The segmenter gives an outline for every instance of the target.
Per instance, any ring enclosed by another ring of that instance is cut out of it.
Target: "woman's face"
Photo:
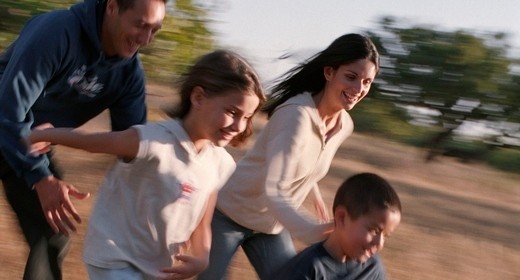
[[[324,75],[326,79],[326,83],[324,93],[324,98],[327,98],[326,102],[332,106],[335,106],[337,110],[350,110],[367,95],[374,80],[377,72],[376,65],[371,61],[367,59],[361,59],[352,63],[342,65],[336,69],[332,67],[328,66],[324,68]]]

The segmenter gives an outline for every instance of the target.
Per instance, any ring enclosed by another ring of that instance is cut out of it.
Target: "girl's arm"
[[[63,145],[69,147],[84,150],[93,153],[102,153],[115,155],[123,158],[126,160],[131,160],[137,155],[139,144],[139,136],[137,131],[134,127],[123,131],[103,132],[90,133],[69,128],[47,128],[49,129],[40,130],[36,129],[32,131],[28,139],[30,143],[47,142],[54,144]]]
[[[217,190],[210,195],[204,215],[201,221],[197,227],[192,234],[190,239],[191,243],[191,250],[192,254],[200,260],[203,265],[202,269],[198,272],[202,272],[207,266],[209,262],[209,254],[211,246],[212,239],[211,224],[216,203],[217,197]]]
[[[175,260],[182,262],[181,265],[163,269],[160,271],[167,273],[168,277],[160,278],[164,280],[171,279],[186,279],[194,276],[205,270],[209,262],[209,256],[212,236],[211,229],[211,223],[217,198],[217,193],[216,191],[210,195],[205,212],[199,224],[193,232],[190,239],[190,250],[193,256],[185,255],[179,255],[175,256]]]

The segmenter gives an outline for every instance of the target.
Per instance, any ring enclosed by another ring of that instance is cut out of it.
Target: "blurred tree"
[[[0,0],[0,50],[1,50],[8,46],[16,37],[24,23],[26,22],[29,17],[40,13],[55,9],[66,8],[78,1],[72,0],[50,0],[46,1],[32,0]]]
[[[427,117],[432,121],[438,132],[429,143],[432,157],[436,155],[437,149],[458,128],[466,121],[483,123],[498,131],[492,143],[498,145],[504,145],[503,136],[520,138],[519,126],[513,124],[520,122],[520,101],[518,93],[520,86],[520,76],[511,70],[513,60],[506,55],[509,48],[506,35],[502,33],[486,34],[478,36],[465,31],[446,32],[418,26],[402,27],[394,18],[386,17],[380,20],[381,28],[374,32],[369,32],[382,55],[382,67],[378,78],[379,82],[375,85],[376,99],[391,100],[403,107],[410,106],[429,110],[422,110],[431,114]]]
[[[163,23],[163,27],[156,37],[152,44],[140,51],[143,59],[143,64],[148,76],[156,81],[169,82],[178,74],[184,72],[188,66],[192,64],[197,57],[208,52],[214,48],[213,34],[209,29],[210,20],[206,9],[192,0],[175,0]]]

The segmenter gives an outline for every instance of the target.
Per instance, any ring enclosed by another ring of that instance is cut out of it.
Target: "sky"
[[[418,24],[452,32],[461,29],[479,32],[505,32],[510,34],[510,42],[516,49],[520,49],[520,0],[403,0],[229,0],[213,0],[217,7],[211,16],[215,22],[211,27],[216,34],[217,41],[220,46],[232,49],[243,55],[253,64],[264,82],[269,81],[288,70],[296,63],[325,48],[336,38],[346,33],[359,32],[377,27],[377,20],[383,16],[393,16],[412,26]],[[287,53],[296,54],[294,61],[277,59]]]

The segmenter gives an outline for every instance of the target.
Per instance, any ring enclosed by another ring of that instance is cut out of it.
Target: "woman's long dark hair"
[[[377,71],[379,68],[379,54],[374,44],[369,38],[359,34],[345,34],[335,40],[324,50],[316,54],[306,61],[291,69],[280,77],[271,89],[269,100],[260,111],[267,113],[269,118],[276,108],[290,98],[296,95],[307,91],[312,93],[313,95],[319,93],[324,87],[326,81],[323,72],[324,67],[329,66],[337,69],[342,65],[349,64],[361,59],[367,59],[373,62],[376,66]]]

